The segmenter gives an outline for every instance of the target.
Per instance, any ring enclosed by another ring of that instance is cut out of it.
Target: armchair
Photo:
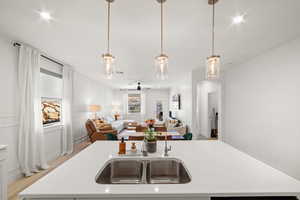
[[[98,140],[107,140],[107,134],[117,134],[117,130],[112,129],[112,127],[110,126],[106,126],[102,128],[99,130],[97,130],[94,124],[91,120],[88,120],[85,125],[86,125],[87,132],[91,142],[93,143]]]

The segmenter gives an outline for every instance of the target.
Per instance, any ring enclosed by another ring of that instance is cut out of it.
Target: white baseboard
[[[24,176],[21,171],[20,168],[16,168],[8,171],[8,175],[7,180],[8,178],[8,184],[9,184],[23,177],[24,177]],[[47,161],[48,163],[59,158],[60,156],[56,151],[56,154],[50,155],[52,156],[47,155]]]
[[[88,136],[86,135],[75,139],[74,142],[74,144],[78,144],[82,142],[87,140],[88,138]]]
[[[23,177],[23,175],[20,170],[19,168],[14,168],[16,169],[10,170],[8,171],[8,175],[7,179],[8,183],[9,184]]]

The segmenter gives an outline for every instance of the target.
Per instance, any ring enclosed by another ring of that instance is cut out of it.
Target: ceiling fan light
[[[211,56],[207,58],[206,67],[206,75],[208,80],[212,80],[219,79],[220,75],[220,56],[216,56],[214,55],[212,56]]]

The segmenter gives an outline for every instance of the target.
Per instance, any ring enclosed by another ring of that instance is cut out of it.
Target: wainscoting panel
[[[17,116],[13,115],[0,115],[0,129],[3,128],[14,127],[18,126],[17,120]]]
[[[51,161],[54,160],[60,156],[62,152],[62,134],[63,126],[59,125],[60,126],[49,127],[45,128],[44,131],[45,145],[45,149],[47,161]]]
[[[0,113],[0,139],[1,137],[0,143],[8,146],[8,152],[7,167],[8,175],[7,180],[8,178],[8,183],[10,183],[15,180],[21,177],[17,157],[17,149],[18,133],[18,129],[17,116],[15,115],[2,113],[1,115]]]
[[[17,123],[18,119],[16,115],[10,115],[0,114],[0,139],[1,137],[0,143],[8,146],[8,158],[7,162],[8,178],[8,184],[22,177],[19,167],[17,156],[18,142],[18,128],[19,124]],[[62,133],[62,126],[57,126],[53,127],[49,127],[44,130],[45,138],[45,142],[46,158],[48,162],[54,160],[60,156],[62,151],[61,135]]]

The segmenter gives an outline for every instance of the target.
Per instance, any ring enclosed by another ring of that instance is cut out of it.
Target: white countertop
[[[103,185],[95,183],[95,176],[107,160],[115,156],[118,149],[118,142],[108,141],[99,141],[90,146],[43,178],[22,192],[20,197],[45,197],[76,198],[109,197],[154,197],[159,196],[163,197],[214,196],[262,196],[266,195],[273,196],[296,196],[300,195],[300,182],[293,178],[249,156],[224,143],[217,141],[171,141],[172,149],[169,156],[181,159],[184,163],[191,175],[192,180],[189,184],[173,185],[169,184],[153,185],[149,184],[133,185]],[[160,142],[157,156],[162,155],[164,142]]]

